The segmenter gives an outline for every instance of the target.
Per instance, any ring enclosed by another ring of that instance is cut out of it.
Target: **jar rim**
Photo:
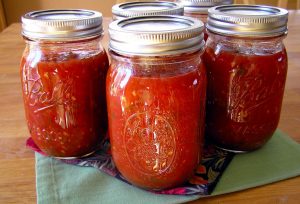
[[[276,7],[261,5],[241,5],[238,4],[234,5],[225,5],[213,7],[208,10],[208,15],[207,28],[209,31],[223,35],[231,36],[252,37],[266,37],[279,36],[287,33],[288,11],[284,9]]]
[[[110,49],[118,53],[133,55],[167,55],[179,53],[196,51],[201,49],[205,43],[203,39],[204,33],[203,35],[204,24],[200,21],[190,17],[181,16],[160,15],[162,16],[147,16],[135,17],[114,21],[109,26],[110,41],[109,46]]]
[[[178,3],[184,7],[184,11],[185,13],[198,14],[208,14],[208,9],[215,6],[222,5],[232,4],[233,2],[233,0],[177,0]]]
[[[112,7],[112,15],[113,13],[115,19],[120,19],[139,16],[168,15],[183,15],[183,7],[177,3],[176,2],[162,1],[134,1],[132,2],[128,2],[117,4]]]
[[[62,9],[60,10],[40,10],[29,12],[22,16],[22,35],[30,39],[43,40],[55,41],[59,40],[64,41],[70,41],[80,39],[92,38],[103,34],[103,28],[102,24],[103,18],[101,13],[96,11],[91,10],[77,9]]]

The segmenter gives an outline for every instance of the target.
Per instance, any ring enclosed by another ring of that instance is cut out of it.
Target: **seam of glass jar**
[[[177,63],[181,63],[193,60],[194,55],[202,55],[204,52],[205,47],[202,47],[202,48],[193,52],[177,53],[176,55],[172,54],[168,55],[164,55],[162,56],[157,54],[157,55],[146,56],[132,55],[125,54],[119,53],[109,48],[108,51],[112,54],[111,57],[112,58],[118,61],[127,62],[129,62],[133,64],[139,64],[146,60],[154,62],[154,64],[160,63],[160,61],[167,61],[169,57],[170,59],[179,58],[184,58],[185,60],[178,61],[178,60],[169,63],[172,64]],[[186,59],[186,58],[191,58],[187,60]]]
[[[42,42],[46,42],[50,43],[52,42],[63,43],[70,42],[87,41],[96,38],[100,37],[101,39],[104,35],[104,30],[102,30],[102,32],[96,34],[84,36],[76,37],[55,37],[49,38],[37,37],[33,37],[27,36],[22,33],[23,38],[26,39],[34,41]]]
[[[281,34],[282,35],[270,36],[245,36],[229,35],[228,33],[228,35],[220,33],[214,32],[206,28],[207,33],[214,35],[230,38],[237,39],[255,40],[257,40],[270,39],[282,37],[285,38],[287,35],[287,33]]]
[[[236,38],[251,39],[269,39],[278,37],[283,36],[287,36],[288,32],[288,31],[285,32],[281,34],[270,36],[271,35],[266,36],[262,35],[261,36],[245,35],[240,35],[224,33],[211,31],[207,26],[206,24],[206,30],[207,32],[222,36],[224,36],[232,38]]]
[[[224,35],[210,31],[207,28],[206,30],[209,35],[209,37],[213,37],[219,39],[226,39],[228,41],[235,41],[235,42],[239,41],[243,42],[244,41],[252,41],[253,43],[257,42],[268,41],[275,41],[273,40],[277,39],[281,41],[285,38],[286,38],[287,34],[283,34],[278,36],[268,37],[250,37],[234,36]]]
[[[165,51],[161,53],[131,53],[129,54],[128,52],[126,53],[122,51],[113,49],[115,50],[113,51],[120,54],[120,55],[129,56],[136,56],[145,57],[166,56],[170,56],[179,54],[187,54],[196,52],[204,48],[202,47],[205,47],[205,44],[204,39],[202,42],[195,46],[184,49],[177,50]],[[109,49],[111,49],[110,47]]]
[[[62,38],[52,39],[36,38],[32,38],[22,35],[23,39],[26,41],[33,41],[35,42],[47,44],[47,43],[51,44],[70,43],[75,43],[79,42],[92,41],[92,40],[100,38],[100,40],[102,39],[104,34],[100,34],[98,35],[91,36],[87,37],[73,38]]]
[[[109,50],[111,58],[111,65],[110,67],[112,70],[117,69],[127,69],[133,71],[134,75],[140,75],[145,77],[149,77],[148,75],[152,75],[150,77],[155,77],[176,76],[187,73],[191,72],[198,68],[199,65],[203,63],[201,56],[204,50],[200,50],[193,53],[180,55],[175,55],[177,56],[172,55],[168,56],[170,58],[165,58],[165,56],[161,57],[142,57],[138,56],[137,58],[128,58],[127,56],[123,56],[111,50]],[[161,72],[156,76],[156,71]],[[161,70],[163,66],[163,71]],[[170,69],[167,68],[170,67]]]
[[[26,41],[26,46],[24,51],[22,55],[28,62],[39,61],[51,61],[55,62],[60,63],[67,61],[74,57],[79,60],[83,60],[86,58],[90,58],[102,53],[106,54],[105,50],[101,44],[99,38],[92,41],[86,41],[83,43],[76,43],[74,46],[74,42],[66,45],[66,43],[62,44],[44,44],[32,41]]]
[[[271,49],[267,50],[270,52],[260,53],[260,55],[264,55],[273,54],[281,51],[286,48],[285,47],[283,41],[283,40],[286,36],[286,34],[280,35],[282,36],[268,37],[261,37],[251,38],[234,36],[220,35],[222,34],[212,32],[208,30],[209,37],[206,43],[207,47],[214,47],[221,44],[224,46],[226,46],[227,50],[237,51],[234,46],[237,45],[240,49],[242,46],[243,50],[238,50],[239,53],[244,54],[249,54],[249,52],[248,51],[253,49],[253,46],[257,46],[259,48],[265,48],[267,47]],[[250,54],[254,54],[256,53],[252,53]],[[255,54],[259,55],[258,53]],[[232,49],[227,49],[230,48]]]
[[[77,41],[55,41],[35,40],[29,39],[25,37],[24,38],[26,44],[30,46],[30,49],[35,50],[33,49],[53,50],[60,49],[61,51],[84,50],[104,50],[104,49],[101,43],[102,36],[98,36],[93,38]]]

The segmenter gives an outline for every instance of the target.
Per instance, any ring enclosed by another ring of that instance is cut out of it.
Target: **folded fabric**
[[[164,195],[148,192],[127,184],[118,180],[99,171],[95,168],[81,167],[65,164],[57,160],[40,155],[36,153],[36,178],[38,203],[48,204],[49,203],[111,203],[128,203],[132,204],[139,203],[177,203],[191,201],[200,198],[201,195],[184,196],[174,195]],[[216,195],[235,191],[253,187],[300,175],[300,145],[294,142],[288,137],[277,131],[269,142],[261,149],[254,152],[235,156],[230,164],[225,171],[215,189],[211,195]]]
[[[150,191],[158,194],[183,195],[197,195],[206,196],[210,194],[216,185],[220,177],[225,169],[233,158],[234,154],[217,148],[213,145],[209,144],[205,144],[201,164],[199,164],[193,177],[188,181],[180,186],[174,188],[157,191]],[[87,157],[74,159],[56,159],[62,162],[83,167],[93,167],[107,174],[128,184],[133,185],[123,177],[116,167],[112,158],[110,147],[110,143],[107,137],[101,144],[98,151]],[[30,137],[27,141],[27,146],[39,153],[46,156],[35,144],[33,140]]]
[[[253,152],[245,154],[236,155],[224,172],[218,184],[211,195],[218,195],[242,190],[282,180],[300,175],[300,144],[294,141],[288,136],[279,130],[277,130],[270,141],[262,148]]]
[[[86,168],[65,164],[57,160],[42,156],[36,152],[36,166],[37,204],[100,204],[102,203],[107,204],[114,203],[123,204],[157,204],[162,203],[162,204],[186,202],[197,198],[200,196],[183,196],[154,194],[127,184],[108,175],[99,171],[95,168],[86,167]]]

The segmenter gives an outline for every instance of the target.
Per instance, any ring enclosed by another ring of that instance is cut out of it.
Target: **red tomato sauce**
[[[192,70],[185,73],[178,73],[174,75],[176,69],[176,65],[169,62],[169,66],[164,66],[167,62],[162,61],[160,66],[155,68],[160,69],[174,70],[171,76],[158,71],[154,74],[147,74],[147,70],[140,75],[138,65],[126,64],[116,67],[113,62],[107,76],[107,92],[109,123],[109,131],[112,148],[113,159],[122,175],[134,184],[143,188],[156,189],[161,189],[175,186],[182,183],[192,176],[200,158],[203,140],[204,116],[206,85],[206,75],[204,66],[201,64]]]
[[[231,150],[248,151],[256,149],[265,144],[272,135],[277,127],[279,121],[287,71],[287,57],[285,49],[274,54],[262,55],[245,55],[227,51],[221,51],[217,56],[213,49],[208,47],[204,55],[204,58],[208,74],[208,78],[206,130],[209,139],[212,139],[217,145]]]
[[[108,65],[108,59],[105,51],[89,56],[85,53],[67,53],[66,55],[34,52],[34,55],[25,53],[21,62],[21,78],[23,86],[23,93],[26,117],[31,137],[40,149],[50,156],[65,157],[82,156],[95,150],[97,144],[105,133],[107,126],[107,118],[105,88],[105,82]]]

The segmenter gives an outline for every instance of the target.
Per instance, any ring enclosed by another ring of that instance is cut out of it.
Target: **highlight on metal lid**
[[[282,35],[287,33],[288,11],[284,9],[275,7],[260,5],[225,5],[214,7],[209,9],[207,28],[209,31],[223,35],[233,36],[252,37],[273,37]]]
[[[115,21],[109,25],[110,43],[109,45],[110,49],[118,53],[128,55],[145,55],[149,56],[166,55],[193,52],[202,49],[205,43],[203,39],[203,30],[204,24],[200,21],[189,17],[164,15],[166,16],[146,16],[136,17]]]
[[[54,41],[62,40],[65,41],[73,40],[75,39],[90,38],[102,35],[103,31],[102,22],[102,15],[100,12],[89,10],[72,10],[66,9],[68,10],[42,10],[30,12],[22,16],[22,35],[30,39],[34,39]]]
[[[143,1],[139,2],[137,1],[135,2],[129,2],[125,3],[117,4],[112,7],[112,11],[114,19],[119,20],[117,19],[122,19],[132,17],[143,16],[164,15],[183,15],[183,7],[177,3],[165,1]]]
[[[207,14],[209,8],[220,5],[224,5],[233,4],[233,0],[176,0],[176,2],[177,2],[184,7],[184,12],[191,13],[203,14]]]

